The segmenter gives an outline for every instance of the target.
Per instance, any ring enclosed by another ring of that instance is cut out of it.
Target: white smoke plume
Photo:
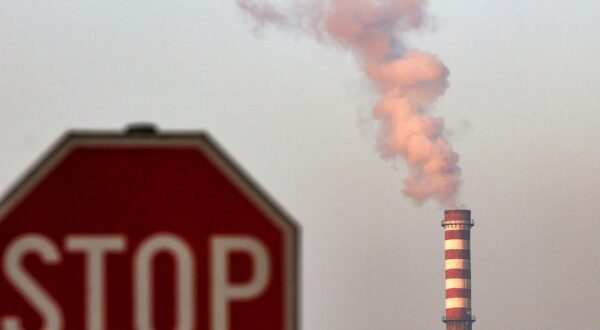
[[[259,26],[271,24],[281,27],[296,28],[309,33],[319,40],[330,39],[351,51],[362,65],[365,76],[373,82],[380,97],[373,109],[373,117],[382,122],[378,143],[382,156],[387,159],[403,158],[408,166],[409,172],[403,192],[418,204],[434,198],[442,205],[448,207],[457,207],[460,179],[460,169],[457,164],[459,158],[444,136],[444,120],[431,114],[431,108],[447,87],[448,70],[436,56],[425,52],[408,48],[403,41],[403,35],[407,32],[423,28],[426,24],[426,0],[315,0],[311,2],[293,2],[289,10],[283,10],[264,0],[237,0],[239,7],[253,17]]]

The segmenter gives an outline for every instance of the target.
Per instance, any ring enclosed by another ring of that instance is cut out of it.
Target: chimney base
[[[472,322],[470,321],[445,321],[446,325],[446,330],[472,330]]]

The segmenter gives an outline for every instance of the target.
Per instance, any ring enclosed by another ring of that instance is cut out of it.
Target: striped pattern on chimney
[[[446,293],[445,306],[446,310],[445,321],[465,321],[470,324],[473,320],[471,309],[471,269],[470,246],[470,230],[473,225],[470,210],[446,210],[444,219],[442,223],[445,234],[445,283]]]

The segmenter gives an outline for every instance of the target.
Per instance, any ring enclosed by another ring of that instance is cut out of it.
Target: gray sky
[[[3,1],[0,6],[0,190],[5,191],[67,128],[120,128],[132,121],[152,121],[167,129],[207,129],[262,186],[301,223],[304,231],[303,270],[303,327],[308,330],[355,329],[439,329],[444,308],[442,211],[433,202],[417,208],[402,193],[405,165],[384,162],[374,150],[374,126],[368,114],[374,99],[352,56],[342,49],[324,46],[301,34],[268,28],[255,34],[250,20],[230,1],[131,1],[73,2]],[[445,117],[463,172],[462,201],[472,209],[477,224],[472,233],[473,313],[478,317],[476,328],[489,330],[516,329],[596,329],[600,321],[600,147],[600,117],[597,113],[600,95],[600,2],[585,0],[563,1],[431,1],[430,8],[435,20],[435,31],[411,34],[409,45],[437,54],[450,70],[450,87],[435,107],[435,113]]]

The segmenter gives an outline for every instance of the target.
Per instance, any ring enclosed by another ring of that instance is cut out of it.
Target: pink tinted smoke
[[[361,63],[366,77],[372,81],[380,97],[373,109],[373,117],[381,121],[381,129],[378,142],[381,155],[387,159],[403,158],[410,169],[403,192],[419,204],[433,198],[446,207],[456,207],[460,182],[460,170],[458,166],[458,157],[444,136],[445,127],[442,119],[431,114],[431,108],[448,87],[448,70],[436,56],[421,51],[406,49],[402,39],[403,33],[421,28],[426,22],[425,0],[331,0],[325,5],[306,6],[297,8],[307,8],[304,14],[315,22],[311,30],[319,39],[324,34],[351,51]],[[267,2],[257,3],[251,0],[238,0],[238,4],[261,24],[272,23],[281,26],[290,22],[290,15],[276,10]],[[314,4],[323,2],[318,0]]]

